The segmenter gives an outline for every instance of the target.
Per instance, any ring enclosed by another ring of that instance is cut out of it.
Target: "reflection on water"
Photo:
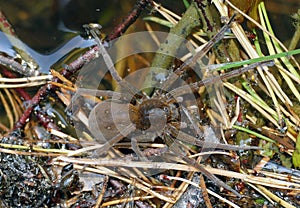
[[[21,49],[30,55],[37,63],[42,74],[43,73],[48,73],[52,65],[56,63],[63,57],[68,54],[72,51],[79,49],[86,48],[96,44],[94,40],[92,39],[85,39],[78,35],[73,38],[51,53],[49,54],[43,54],[39,53],[32,49],[20,40],[16,38],[11,36],[7,37],[7,35],[2,32],[0,32],[0,51],[3,52],[12,57],[16,57],[17,54],[14,48]]]
[[[116,0],[107,1],[101,0],[88,0],[84,1],[76,0],[50,0],[40,1],[36,0],[28,1],[0,1],[0,6],[15,29],[21,40],[25,42],[26,44],[17,39],[12,43],[8,41],[4,34],[0,32],[0,50],[15,58],[16,53],[13,47],[20,48],[22,44],[28,53],[36,60],[40,67],[42,73],[48,73],[48,69],[61,58],[73,50],[80,48],[85,48],[94,44],[93,40],[84,40],[78,35],[74,37],[74,33],[78,33],[82,25],[91,22],[100,22],[103,26],[104,33],[109,33],[112,29],[128,12],[133,7],[135,0],[122,1]],[[283,41],[291,38],[293,34],[294,29],[289,15],[296,11],[300,6],[299,0],[271,0],[265,2],[270,15],[272,25],[277,36]],[[166,0],[156,0],[168,8],[183,11],[184,7],[182,1]],[[58,45],[62,45],[56,51],[49,53],[47,51],[53,51]],[[135,32],[140,25],[135,24]],[[68,40],[65,44],[61,42]],[[48,55],[44,54],[46,50]]]
[[[103,33],[109,33],[114,25],[118,24],[134,5],[135,0],[125,0],[127,1],[113,0],[108,1],[102,0],[47,0],[39,1],[41,0],[20,1],[14,0],[8,1],[0,0],[0,8],[4,13],[16,31],[19,38],[36,51],[43,52],[51,51],[56,48],[71,37],[74,37],[74,32],[82,31],[82,25],[93,22],[100,23],[103,27]]]
[[[84,1],[76,0],[47,0],[41,1],[37,0],[25,1],[0,1],[0,8],[4,13],[18,35],[19,39],[12,37],[8,37],[0,31],[0,51],[5,53],[12,57],[16,57],[16,51],[14,47],[22,50],[29,54],[38,64],[42,73],[48,73],[49,68],[59,60],[72,51],[82,48],[86,48],[96,43],[92,40],[86,40],[79,36],[79,31],[83,31],[82,25],[91,22],[100,22],[103,26],[103,33],[109,33],[113,27],[120,22],[123,16],[125,16],[134,4],[135,0],[122,1],[116,0],[107,1],[99,0],[88,0]]]

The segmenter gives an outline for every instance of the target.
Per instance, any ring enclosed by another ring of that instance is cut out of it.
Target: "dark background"
[[[119,23],[126,14],[130,11],[134,4],[135,0],[84,0],[34,0],[28,1],[12,0],[8,1],[4,0],[0,0],[0,9],[4,12],[16,31],[20,39],[36,51],[44,53],[49,53],[72,37],[78,34],[81,29],[81,25],[92,22],[99,22],[103,27],[103,32],[107,34],[111,31],[114,26]],[[283,42],[287,42],[292,37],[294,29],[290,15],[296,12],[300,5],[300,0],[267,0],[266,4],[275,33]],[[178,14],[182,13],[185,9],[181,0],[161,0],[157,2],[170,9]],[[144,25],[141,19],[133,26],[135,30],[144,30]],[[147,10],[143,15],[147,15],[151,11]]]

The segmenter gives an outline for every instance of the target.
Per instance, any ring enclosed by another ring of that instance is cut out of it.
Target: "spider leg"
[[[183,160],[190,165],[194,166],[196,168],[202,173],[215,183],[215,184],[220,186],[230,191],[236,195],[241,198],[243,196],[237,192],[228,185],[214,175],[212,174],[207,170],[206,170],[204,166],[196,162],[195,160],[183,155],[180,155]]]
[[[167,88],[173,84],[176,80],[184,71],[184,69],[188,66],[192,67],[198,62],[196,61],[204,57],[207,52],[217,43],[224,37],[225,32],[229,29],[230,25],[234,19],[234,15],[220,30],[215,36],[210,39],[202,49],[193,56],[187,60],[170,75],[164,84],[162,88],[163,90],[167,90]]]
[[[177,139],[183,142],[202,147],[209,147],[219,149],[236,151],[241,150],[258,150],[262,149],[260,147],[252,146],[248,146],[232,145],[219,143],[206,141],[199,140],[196,138],[182,131],[179,131],[174,127],[170,125],[168,125],[168,131],[171,132],[172,135],[176,135],[176,139]]]
[[[220,186],[230,191],[239,197],[242,197],[242,195],[240,194],[225,183],[205,169],[205,167],[197,162],[193,159],[190,158],[183,154],[181,149],[180,146],[183,145],[179,143],[179,142],[172,138],[170,134],[166,134],[165,136],[166,142],[168,146],[170,151],[172,152],[181,159],[188,164],[194,167],[215,183],[215,184]]]
[[[188,109],[183,106],[181,106],[181,108],[185,114],[192,125],[194,129],[196,132],[196,134],[200,136],[202,133],[202,132],[199,127],[195,121],[194,117],[189,113]]]
[[[105,143],[104,143],[102,147],[97,150],[97,152],[101,155],[105,154],[112,146],[120,141],[125,137],[129,135],[131,133],[136,129],[134,125],[132,124],[130,124],[119,133]],[[102,140],[102,138],[98,138],[100,137],[94,139],[98,139]]]
[[[248,66],[237,69],[234,70],[226,73],[219,76],[214,76],[197,82],[187,85],[185,85],[178,87],[173,90],[172,90],[165,95],[168,97],[176,97],[181,96],[185,94],[190,93],[194,91],[196,92],[201,86],[207,86],[212,85],[221,80],[223,80],[235,77],[240,75],[250,70],[260,66],[269,66],[273,65],[273,62],[271,61],[262,61],[264,62],[259,62],[251,64],[248,65]]]
[[[73,104],[75,103],[79,96],[86,95],[99,96],[99,97],[103,96],[111,98],[112,97],[114,97],[116,99],[121,99],[119,100],[125,99],[125,97],[122,93],[108,90],[103,90],[91,89],[81,88],[77,88],[76,92],[72,97],[70,103],[66,108],[65,111],[73,110],[70,108],[73,108]]]
[[[114,91],[108,90],[89,89],[85,88],[78,88],[75,95],[79,96],[80,95],[84,95],[88,94],[86,95],[102,96],[113,97],[117,99],[122,99],[122,93]]]
[[[236,69],[226,73],[222,74],[219,76],[214,76],[189,85],[191,89],[196,90],[200,87],[203,86],[208,86],[213,84],[221,80],[224,80],[238,76],[248,71],[258,67],[269,66],[275,65],[273,61],[260,61],[262,62],[258,62],[251,64],[247,65],[247,66]]]
[[[137,155],[141,161],[148,161],[148,160],[145,155],[140,149],[138,145],[138,138],[136,136],[132,136],[131,139],[131,146],[133,150]]]
[[[118,73],[110,56],[106,49],[102,43],[103,42],[99,39],[98,34],[100,34],[100,30],[101,26],[98,24],[89,24],[84,26],[88,32],[92,35],[96,42],[100,52],[107,67],[110,73],[113,78],[123,90],[125,89],[127,93],[128,94],[132,97],[129,98],[131,98],[136,95],[138,95],[141,97],[145,96],[137,89],[129,83],[121,78],[121,77]]]

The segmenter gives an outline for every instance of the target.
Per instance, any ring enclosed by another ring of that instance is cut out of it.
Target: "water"
[[[122,18],[132,7],[135,1],[133,0],[124,1],[114,0],[109,1],[99,0],[88,0],[84,1],[76,0],[47,0],[41,1],[37,0],[25,1],[24,2],[15,0],[10,1],[0,0],[0,8],[4,13],[9,21],[13,26],[20,39],[33,49],[41,53],[47,53],[51,52],[65,42],[81,32],[83,24],[92,23],[99,23],[104,26],[104,32],[109,33],[114,25],[118,24]]]
[[[128,13],[134,4],[135,0],[123,1],[113,0],[109,1],[99,0],[89,0],[85,1],[73,0],[50,0],[40,1],[36,0],[21,2],[23,1],[8,1],[0,0],[0,9],[4,12],[16,31],[19,37],[25,44],[28,51],[41,67],[42,72],[47,73],[50,66],[73,49],[88,47],[92,44],[92,41],[85,41],[78,36],[82,29],[82,25],[91,22],[99,22],[103,27],[103,31],[107,34],[112,30],[113,26],[119,23],[122,18]],[[300,6],[299,0],[289,0],[287,1],[279,0],[266,1],[266,6],[270,14],[271,22],[278,37],[284,41],[288,41],[293,36],[293,29],[292,22],[289,15],[295,12]],[[10,55],[14,55],[14,51],[11,46],[15,46],[14,44],[10,44],[2,34],[0,34],[0,51],[4,51]],[[181,13],[184,9],[183,3],[179,0],[176,4],[176,13]],[[168,8],[174,9],[174,1],[169,1],[163,0],[162,3]],[[142,21],[135,24],[137,30],[144,29]],[[278,11],[278,5],[282,5],[281,9]]]
[[[17,54],[14,48],[19,48],[17,49],[23,48],[37,63],[39,67],[40,72],[43,73],[48,73],[52,65],[56,63],[63,57],[74,50],[87,48],[96,44],[94,40],[92,39],[85,39],[78,35],[68,41],[55,50],[54,49],[52,53],[47,54],[43,54],[36,51],[31,48],[23,42],[20,40],[16,38],[11,36],[8,38],[8,36],[2,32],[0,32],[0,38],[1,42],[0,47],[0,51],[4,52],[8,55],[12,57],[16,57]]]

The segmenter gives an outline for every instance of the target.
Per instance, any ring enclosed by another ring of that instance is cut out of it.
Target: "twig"
[[[0,94],[0,100],[5,110],[6,115],[9,121],[10,127],[14,126],[13,125],[13,116],[8,103],[6,99],[2,93],[1,91]]]
[[[212,208],[212,205],[209,198],[207,189],[205,183],[203,175],[201,175],[200,178],[200,185],[202,193],[203,198],[205,202],[207,208]]]
[[[178,177],[174,177],[165,175],[163,175],[164,179],[171,180],[175,180],[182,181],[186,183],[194,186],[198,188],[200,188],[199,185],[189,180],[182,178]],[[235,208],[239,208],[240,207],[235,204],[224,198],[208,189],[206,189],[208,193],[216,197],[222,201],[226,203]],[[201,190],[203,191],[202,188]]]
[[[9,68],[14,71],[24,75],[27,76],[34,76],[38,75],[39,72],[37,70],[29,68],[28,66],[24,66],[19,63],[12,58],[9,58],[2,55],[0,55],[0,64],[1,64]]]
[[[31,87],[43,85],[47,83],[48,82],[42,81],[40,82],[32,82],[28,83],[14,84],[0,84],[0,88],[5,89],[18,88],[22,88]]]
[[[31,99],[30,95],[23,89],[21,88],[15,88],[17,89],[13,89],[26,101],[27,101]],[[1,72],[5,77],[10,78],[16,78],[16,74],[15,76],[11,71],[4,69],[3,68]]]
[[[18,83],[27,82],[27,83],[29,82],[44,81],[50,80],[54,77],[51,75],[43,75],[39,76],[33,77],[15,78],[6,78],[2,77],[0,78],[0,82],[13,83]]]
[[[173,188],[176,186],[170,185],[169,188],[175,189],[172,193],[172,195],[177,203],[186,191],[187,190],[190,183],[186,183],[189,181],[191,181],[194,175],[194,172],[189,172],[186,177],[187,181],[183,181],[179,186],[178,188]],[[165,208],[169,208],[173,207],[173,204],[167,203],[162,207]],[[174,184],[179,181],[178,180],[174,180],[172,184]],[[176,177],[180,177],[180,175],[176,174]]]
[[[275,201],[282,206],[286,208],[297,208],[286,201],[280,198],[271,192],[266,188],[260,185],[257,185],[257,186],[262,192]]]
[[[110,177],[106,176],[103,183],[101,192],[98,197],[95,207],[95,208],[99,208],[101,205],[104,195],[107,190],[108,180],[109,178]]]
[[[148,4],[152,4],[152,0],[138,0],[135,4],[133,8],[127,16],[128,17],[125,17],[121,23],[114,28],[112,33],[111,34],[107,36],[106,41],[110,41],[115,39],[119,37],[127,30],[129,26],[133,24],[139,16],[140,14],[145,8]]]
[[[151,196],[141,196],[126,198],[122,199],[118,199],[111,201],[106,202],[102,204],[102,207],[104,207],[120,204],[125,202],[129,202],[133,201],[142,200],[151,199],[155,197],[153,196],[149,195]]]
[[[16,145],[10,144],[0,143],[0,147],[3,147],[7,149],[9,148],[13,149],[24,150],[28,150],[40,152],[53,153],[59,153],[61,155],[66,154],[68,154],[74,151],[63,149],[45,149],[41,147],[31,146],[20,145]]]
[[[0,27],[3,32],[10,35],[15,36],[16,36],[15,30],[12,28],[11,24],[10,24],[2,11],[0,11]]]
[[[40,111],[38,111],[37,114],[37,116],[39,120],[46,129],[48,128],[53,129],[54,129],[58,130],[59,128],[47,115]],[[32,100],[32,99],[30,95],[22,88],[15,88],[15,91],[26,101],[30,101],[31,104]],[[9,78],[16,78],[16,74],[15,76],[11,71],[4,69],[3,68],[2,73],[3,75]],[[16,126],[18,122],[17,122],[14,127],[13,129],[17,129]],[[27,111],[28,107],[27,109],[24,111]],[[30,109],[33,110],[33,109],[34,108]],[[23,112],[23,114],[22,117],[24,114]],[[26,77],[25,79],[27,79]],[[20,119],[19,120],[20,122]],[[26,121],[25,122],[26,124]]]
[[[23,155],[30,156],[47,157],[57,157],[61,155],[61,153],[54,153],[48,152],[44,153],[40,152],[31,152],[27,151],[29,152],[22,151],[12,150],[5,148],[0,148],[0,153],[10,154],[15,155]]]
[[[2,11],[0,11],[0,30],[4,32],[7,36],[7,39],[13,44],[11,45],[15,45],[14,50],[19,54],[23,61],[21,67],[13,67],[10,69],[15,70],[21,69],[17,72],[19,73],[30,76],[35,76],[39,74],[39,73],[38,69],[37,71],[38,65],[28,53],[26,50],[25,46],[23,43],[15,42],[18,38],[13,28],[7,19]]]

